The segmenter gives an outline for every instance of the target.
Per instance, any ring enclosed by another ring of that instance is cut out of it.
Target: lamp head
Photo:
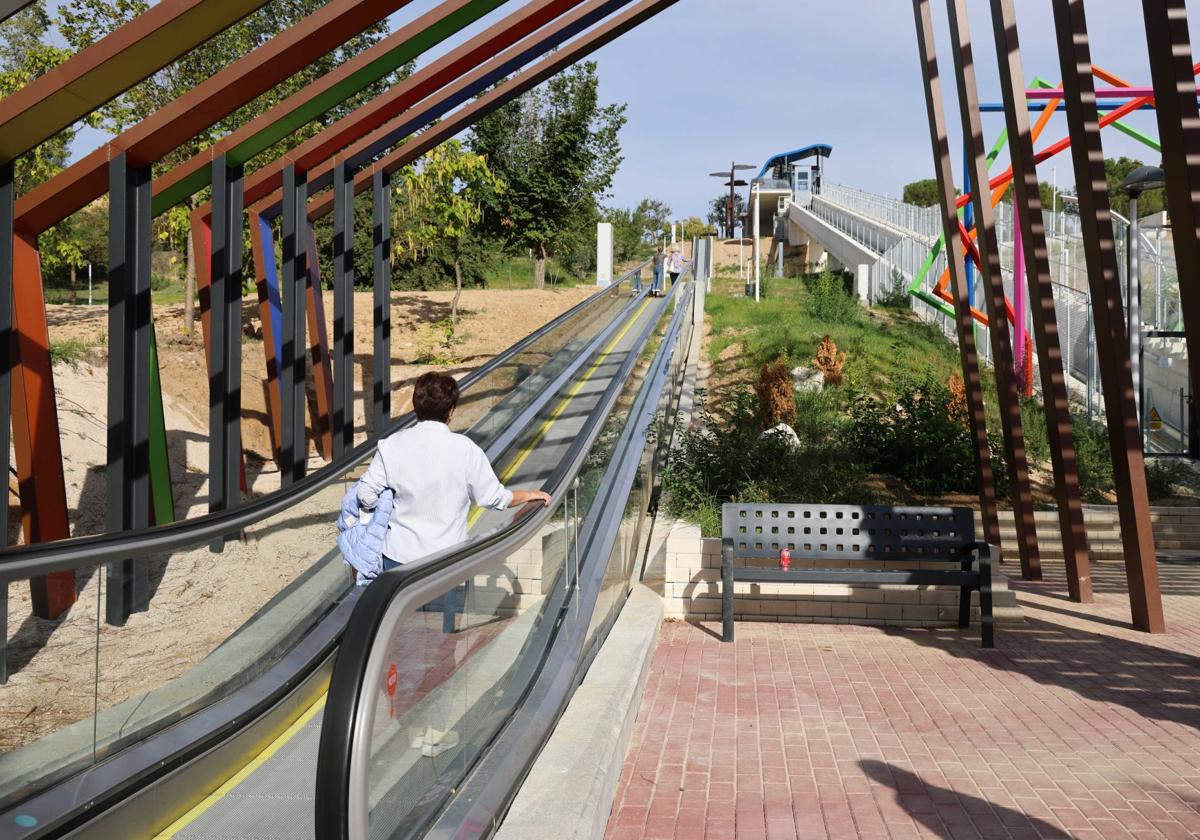
[[[1122,181],[1119,187],[1133,198],[1137,198],[1144,191],[1165,187],[1165,173],[1161,167],[1153,166],[1143,166],[1131,171]]]

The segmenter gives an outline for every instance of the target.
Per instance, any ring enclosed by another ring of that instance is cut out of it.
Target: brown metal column
[[[979,118],[979,91],[974,74],[974,61],[965,0],[947,0],[954,69],[958,75],[959,109],[962,121],[962,134],[971,152],[966,158],[971,170],[971,201],[974,206],[980,269],[986,291],[984,299],[988,305],[988,330],[991,336],[991,362],[996,374],[996,400],[1000,405],[1000,424],[1004,440],[1004,460],[1008,465],[1009,497],[1013,504],[1013,520],[1016,525],[1016,549],[1021,559],[1021,576],[1027,581],[1042,581],[1042,560],[1038,552],[1038,536],[1033,524],[1033,494],[1030,490],[1030,470],[1025,455],[1025,431],[1021,423],[1021,404],[1013,367],[1013,344],[1008,332],[1007,308],[1004,304],[1004,280],[1000,264],[1000,243],[996,238],[996,216],[991,207],[991,191],[988,185],[988,154],[983,141],[983,120]]]
[[[1135,405],[1131,369],[1119,283],[1110,203],[1106,183],[1086,22],[1082,0],[1052,0],[1069,131],[1095,328],[1096,352],[1100,368],[1133,622],[1137,628],[1151,632],[1165,631],[1146,485],[1140,430]]]
[[[1010,498],[1013,510],[1022,576],[1025,580],[1040,580],[1042,576],[1035,528],[1019,398],[1014,372],[1013,355],[1007,320],[1002,272],[989,186],[985,146],[983,138],[971,41],[964,0],[947,0],[951,37],[953,62],[956,70],[959,106],[964,140],[967,144],[975,222],[991,342],[992,356],[1006,460],[1010,478]]]
[[[1074,601],[1089,603],[1094,600],[1079,484],[1077,460],[1054,303],[1045,233],[1029,118],[1023,97],[1019,101],[1017,91],[1026,91],[1012,0],[991,0],[992,15],[1016,200],[1031,295],[1031,305],[1054,477],[1054,483],[1070,598]]]
[[[1166,187],[1179,282],[1178,286],[1188,355],[1188,367],[1192,383],[1200,383],[1200,290],[1194,284],[1200,273],[1200,206],[1197,202],[1200,186],[1200,119],[1196,98],[1196,87],[1186,8],[1183,0],[1143,0],[1143,10],[1162,151],[1162,166],[1166,174]]]
[[[955,297],[956,327],[967,400],[967,410],[976,461],[981,509],[985,540],[996,545],[1000,541],[994,482],[991,466],[981,385],[966,278],[962,262],[954,257],[949,243],[957,243],[959,234],[954,182],[943,110],[939,76],[928,0],[914,0],[918,46],[924,81],[930,134],[943,220],[947,259]]]

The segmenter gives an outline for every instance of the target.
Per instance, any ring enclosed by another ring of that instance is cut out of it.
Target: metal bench
[[[993,647],[993,626],[991,581],[994,547],[974,539],[973,511],[963,508],[910,507],[803,504],[724,504],[722,508],[722,599],[723,641],[734,640],[734,582],[872,585],[959,586],[959,627],[969,626],[972,590],[980,593],[982,647]],[[778,558],[785,547],[791,552],[792,568],[734,565],[738,559]]]

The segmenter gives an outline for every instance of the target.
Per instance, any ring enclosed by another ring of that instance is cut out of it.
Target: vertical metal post
[[[12,299],[14,256],[13,252],[14,186],[14,164],[10,161],[0,165],[0,467],[6,479],[10,472],[11,414],[11,372],[14,356],[14,340],[12,328]],[[6,643],[8,632],[8,582],[0,583],[0,686],[7,682]],[[0,500],[0,545],[8,546],[8,489]]]
[[[305,321],[306,316],[305,295],[307,280],[307,194],[306,173],[297,170],[294,164],[288,164],[283,173],[282,262],[281,292],[282,304],[282,358],[280,362],[282,405],[282,436],[280,452],[282,486],[286,487],[304,476],[307,453],[305,426],[306,388]]]
[[[212,163],[212,214],[211,277],[209,290],[210,354],[209,375],[210,415],[209,471],[210,513],[236,507],[240,502],[241,448],[240,424],[241,406],[241,321],[243,254],[243,171],[241,165],[231,166],[222,154]]]
[[[1006,458],[1022,576],[1027,580],[1041,580],[1040,556],[1037,543],[1018,389],[1014,374],[1014,360],[1008,325],[999,245],[988,185],[986,151],[982,129],[973,59],[973,49],[964,0],[946,0],[949,14],[953,61],[956,69],[959,104],[964,142],[969,144],[973,203],[977,235],[976,240],[981,259],[981,276],[989,320],[990,345]]]
[[[989,543],[1000,544],[1000,534],[993,476],[988,442],[977,351],[973,332],[974,320],[971,314],[963,265],[951,252],[952,243],[958,242],[958,220],[955,204],[954,182],[944,115],[929,0],[913,0],[920,59],[924,82],[930,137],[939,191],[942,227],[947,247],[946,255],[955,301],[955,324],[958,336],[960,357],[967,400],[968,419],[974,445],[984,537]]]
[[[1069,594],[1073,601],[1090,602],[1094,600],[1079,484],[1078,467],[1060,345],[1041,201],[1028,113],[1017,92],[1026,90],[1012,0],[992,0],[992,18],[1014,179],[1015,200],[1021,208],[1017,218],[1030,293],[1030,311],[1035,332],[1059,522],[1063,545]],[[1070,342],[1068,305],[1067,337]],[[1019,262],[1014,252],[1014,266]]]
[[[1072,156],[1079,203],[1079,218],[1088,268],[1086,274],[1091,291],[1099,365],[1106,412],[1133,625],[1148,632],[1165,632],[1143,456],[1134,401],[1132,377],[1123,321],[1111,209],[1106,184],[1086,20],[1082,0],[1052,0]],[[1151,61],[1154,66],[1155,40],[1151,38]],[[1181,277],[1187,269],[1180,263]]]
[[[1143,0],[1142,5],[1162,151],[1162,167],[1166,175],[1166,196],[1169,207],[1177,272],[1181,314],[1187,349],[1189,375],[1193,381],[1200,381],[1200,292],[1193,281],[1200,275],[1200,199],[1197,193],[1200,187],[1200,110],[1197,106],[1195,80],[1185,0]]]
[[[390,396],[390,342],[391,324],[390,301],[391,224],[390,199],[390,177],[385,171],[376,171],[373,176],[373,252],[374,266],[373,289],[373,341],[374,349],[372,394],[373,430],[376,435],[383,434],[391,415]]]
[[[108,430],[107,451],[107,528],[111,533],[148,527],[150,511],[149,482],[149,373],[151,317],[150,286],[151,211],[150,168],[132,166],[123,152],[110,162]],[[131,613],[147,609],[149,600],[147,560],[109,562],[105,620],[112,624],[123,624]]]
[[[333,231],[334,293],[333,342],[333,373],[334,385],[332,411],[333,454],[336,459],[353,447],[354,417],[353,349],[354,343],[354,197],[352,172],[344,161],[335,163],[333,174],[334,208]]]

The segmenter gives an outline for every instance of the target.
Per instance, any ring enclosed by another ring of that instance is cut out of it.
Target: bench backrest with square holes
[[[733,539],[733,555],[744,558],[778,557],[782,547],[790,548],[792,560],[823,560],[932,561],[961,562],[963,546],[975,540],[973,513],[970,509],[865,505],[793,504],[725,504],[723,508],[722,536],[726,540]]]

